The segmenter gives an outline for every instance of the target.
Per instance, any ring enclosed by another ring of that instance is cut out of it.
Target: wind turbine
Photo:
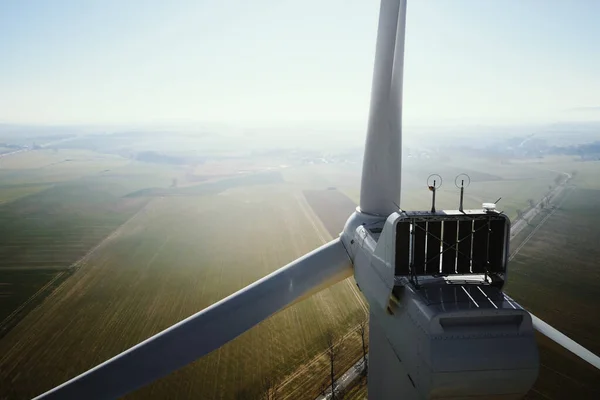
[[[469,398],[520,398],[532,387],[538,374],[539,362],[534,336],[535,329],[599,369],[600,358],[525,310],[502,292],[507,267],[509,220],[493,210],[410,212],[399,210],[401,169],[401,116],[406,0],[381,0],[370,112],[362,176],[360,206],[349,218],[339,237],[205,309],[105,362],[38,397],[42,399],[98,399],[117,398],[170,373],[213,351],[280,310],[353,274],[370,305],[369,397],[376,399]]]

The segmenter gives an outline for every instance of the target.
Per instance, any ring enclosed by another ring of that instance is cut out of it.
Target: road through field
[[[363,366],[364,362],[363,357],[352,367],[343,374],[336,382],[336,389],[341,391],[358,379],[361,375],[363,371]],[[315,400],[327,400],[331,398],[331,389],[330,387],[325,391],[325,395],[319,395]],[[366,357],[368,363],[368,354]]]
[[[510,239],[514,238],[518,234],[528,225],[529,221],[533,219],[542,209],[541,205],[544,199],[542,199],[533,207],[529,210],[524,213],[522,218],[517,219],[511,226]],[[566,185],[572,177],[572,175],[566,172],[561,172],[567,178],[546,194],[545,199],[550,200],[557,197],[564,190]]]
[[[312,358],[313,359],[304,364],[293,373],[286,377],[278,386],[279,391],[282,393],[286,393],[283,389],[288,385],[295,379],[307,371],[316,364],[324,357],[327,355],[328,350],[326,349]],[[335,346],[338,346],[355,333],[360,329],[360,324],[350,330],[336,341]],[[290,397],[294,393],[287,393],[287,397]],[[354,367],[353,365],[348,371],[352,370]]]
[[[513,252],[509,257],[509,261],[511,261],[517,256],[519,252],[529,241],[542,227],[548,220],[549,218],[553,216],[560,207],[566,200],[571,193],[572,192],[567,192],[559,204],[538,223],[533,230]],[[512,236],[512,229],[511,231],[511,238]],[[538,215],[536,213],[534,216]],[[518,221],[521,222],[523,221]]]

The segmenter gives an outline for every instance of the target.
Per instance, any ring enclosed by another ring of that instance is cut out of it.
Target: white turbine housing
[[[538,353],[530,314],[501,292],[505,277],[508,249],[509,219],[494,211],[476,210],[472,211],[412,212],[395,212],[384,221],[358,213],[348,223],[341,238],[349,253],[354,255],[355,279],[371,305],[369,376],[369,398],[387,398],[429,399],[492,398],[504,399],[521,398],[530,390],[538,375]]]

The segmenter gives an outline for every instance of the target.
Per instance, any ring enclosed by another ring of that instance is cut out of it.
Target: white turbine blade
[[[336,239],[328,243],[205,309],[73,379],[38,397],[38,399],[108,399],[120,397],[194,361],[233,339],[268,317],[299,299],[309,295],[347,277],[352,275],[351,263],[347,253],[340,240]]]
[[[400,202],[401,165],[402,90],[404,55],[404,45],[406,14],[406,0],[382,0],[381,4],[374,66],[369,119],[362,174],[360,201],[360,210],[366,213],[387,216],[397,210],[397,206]]]
[[[564,334],[542,320],[531,314],[533,323],[535,329],[547,337],[574,354],[598,369],[600,369],[600,357],[599,357],[576,342]]]

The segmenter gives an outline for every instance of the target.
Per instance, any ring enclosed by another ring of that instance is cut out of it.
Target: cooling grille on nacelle
[[[412,276],[467,275],[472,274],[489,276],[495,284],[502,286],[508,258],[510,222],[507,216],[496,211],[466,210],[465,211],[413,212],[402,212],[396,220],[395,276]]]

